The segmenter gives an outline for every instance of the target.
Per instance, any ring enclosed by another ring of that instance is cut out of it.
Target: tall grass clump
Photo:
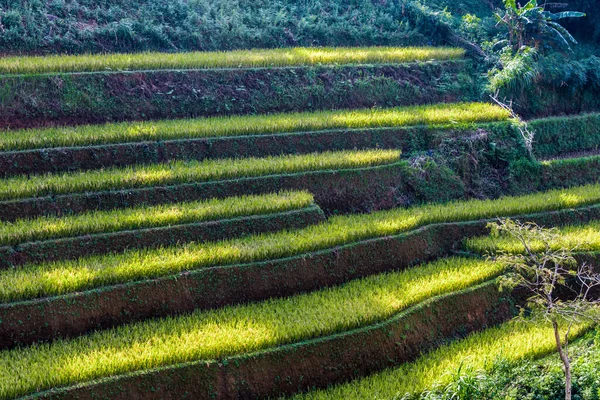
[[[58,217],[52,216],[18,220],[14,222],[8,222],[0,221],[0,245],[12,245],[25,242],[91,234],[177,225],[181,224],[203,222],[245,216],[267,214],[305,208],[315,203],[313,197],[309,192],[299,191],[287,191],[275,194],[243,196],[194,202],[152,206],[147,206],[107,211],[95,211],[81,214]]]
[[[146,187],[239,178],[322,170],[365,167],[388,164],[398,161],[400,157],[400,151],[392,150],[372,150],[370,151],[342,151],[259,158],[227,159],[195,161],[173,161],[165,164],[141,165],[123,168],[117,168],[58,174],[50,174],[34,176],[20,176],[0,181],[0,200],[15,199],[48,195]]]
[[[287,67],[332,64],[369,64],[456,60],[464,57],[465,51],[460,48],[434,47],[333,47],[313,48],[300,47],[294,48],[238,50],[223,52],[196,52],[162,53],[153,52],[129,54],[62,55],[7,57],[0,59],[0,74],[28,74],[82,72],[175,69],[249,68],[262,67]]]
[[[571,248],[575,248],[579,251],[584,252],[595,252],[600,251],[600,221],[596,221],[582,225],[576,225],[554,228],[561,235],[551,243],[552,249]],[[511,254],[517,254],[525,251],[524,245],[514,238],[502,235],[503,236],[484,236],[465,240],[465,246],[467,250],[483,254],[492,254],[498,252],[505,252]],[[535,251],[543,249],[543,243],[539,242],[533,242],[530,247]]]
[[[266,134],[333,129],[362,129],[388,127],[402,127],[420,125],[452,125],[488,122],[506,120],[509,116],[507,112],[499,107],[488,103],[457,103],[378,109],[369,109],[322,111],[306,113],[281,113],[269,115],[254,115],[140,122],[128,122],[86,126],[8,130],[0,132],[0,151],[69,146],[78,146],[154,140],[164,140]]]
[[[132,371],[196,360],[210,360],[326,335],[382,321],[404,309],[432,297],[464,289],[489,280],[501,273],[502,267],[494,262],[478,259],[450,258],[408,270],[374,276],[350,282],[345,285],[285,299],[270,300],[265,302],[210,311],[197,311],[189,315],[138,323],[69,340],[59,340],[51,344],[41,344],[25,348],[0,352],[0,398],[6,399],[44,389],[82,382]]]
[[[397,209],[372,213],[331,217],[327,222],[301,229],[252,236],[224,241],[147,250],[130,251],[122,254],[88,257],[77,260],[62,261],[24,266],[18,269],[0,271],[0,301],[8,301],[69,293],[75,291],[134,280],[157,277],[188,270],[281,258],[329,248],[362,240],[398,234],[427,224],[475,220],[579,207],[600,202],[600,184],[596,184],[523,196],[507,197],[494,200],[475,200],[450,202],[445,204],[432,204],[405,209]]]
[[[455,379],[457,373],[490,370],[498,360],[516,363],[525,359],[539,359],[556,351],[552,326],[544,323],[536,324],[515,320],[470,336],[465,339],[439,348],[422,356],[414,362],[404,364],[398,368],[392,369],[361,379],[325,390],[316,391],[294,397],[294,400],[355,399],[394,399],[411,398],[431,389],[449,384]],[[581,324],[572,327],[570,334],[571,340],[580,337],[593,326]]]

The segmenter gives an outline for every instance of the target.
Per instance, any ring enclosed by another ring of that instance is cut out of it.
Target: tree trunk
[[[556,344],[559,355],[564,367],[565,379],[565,400],[572,400],[572,384],[571,367],[569,358],[566,353],[561,341],[560,333],[557,321],[553,319],[552,323],[554,330]]]

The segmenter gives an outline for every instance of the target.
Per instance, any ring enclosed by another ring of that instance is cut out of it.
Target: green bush
[[[409,183],[416,193],[416,197],[424,202],[442,202],[466,197],[466,190],[464,182],[449,168],[444,165],[438,165],[433,158],[426,157],[416,159],[411,163],[412,173],[409,178]]]
[[[524,117],[544,116],[562,114],[572,114],[600,110],[600,58],[594,55],[578,58],[563,53],[553,52],[546,55],[539,54],[532,49],[527,49],[514,56],[510,53],[503,54],[501,58],[503,67],[490,72],[491,90],[499,92],[499,97],[512,100],[515,106],[515,110]]]

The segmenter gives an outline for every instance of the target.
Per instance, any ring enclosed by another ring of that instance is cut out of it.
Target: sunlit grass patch
[[[261,49],[208,52],[190,52],[168,53],[150,52],[142,53],[32,56],[14,56],[0,58],[0,74],[37,74],[44,73],[143,70],[178,69],[243,68],[264,67],[284,67],[341,64],[370,64],[457,60],[464,57],[465,50],[460,48],[438,47],[330,47],[314,48],[298,47],[296,48]]]
[[[579,251],[584,252],[595,252],[600,251],[600,220],[585,224],[555,228],[560,234],[555,241],[551,244],[554,249],[565,248],[575,248]],[[469,239],[465,241],[466,249],[475,252],[483,254],[494,254],[499,251],[510,253],[520,253],[525,251],[523,244],[519,242],[514,238],[502,235],[497,237],[489,236],[485,236]],[[543,246],[541,242],[534,242],[530,244],[533,251],[542,250]]]
[[[227,159],[196,161],[174,161],[169,163],[152,165],[140,165],[129,167],[56,174],[49,174],[29,177],[22,176],[0,180],[0,200],[15,199],[48,195],[147,187],[229,179],[332,169],[356,168],[388,164],[398,161],[400,157],[400,151],[392,150],[371,150],[369,151],[343,151],[259,158]]]
[[[0,151],[19,150],[38,148],[68,146],[78,146],[127,142],[137,142],[147,140],[165,140],[266,134],[333,129],[348,129],[392,127],[403,127],[419,125],[449,125],[479,123],[506,120],[509,116],[507,112],[499,107],[488,103],[457,103],[378,109],[338,110],[303,113],[283,113],[267,115],[257,115],[137,122],[115,123],[74,127],[44,128],[0,131]]]
[[[18,220],[14,222],[8,222],[0,221],[0,245],[12,245],[24,242],[51,239],[90,234],[158,227],[217,220],[244,216],[274,213],[304,208],[314,204],[313,196],[307,192],[286,191],[278,194],[273,194],[250,196],[244,196],[184,203],[140,207],[107,211],[94,211],[81,214],[58,217],[52,216]]]
[[[458,371],[478,371],[490,369],[498,359],[510,362],[518,362],[524,359],[535,359],[543,357],[554,351],[556,346],[551,325],[547,324],[533,324],[520,321],[512,321],[502,325],[471,335],[466,339],[449,344],[421,357],[415,361],[371,376],[325,390],[316,391],[294,397],[295,400],[348,399],[400,399],[407,394],[416,395],[440,385],[446,385],[454,380]],[[571,339],[580,337],[592,327],[589,325],[582,324],[574,326],[571,330]]]
[[[74,260],[24,266],[14,270],[0,271],[0,301],[7,301],[68,293],[79,290],[138,279],[158,277],[183,271],[215,266],[259,261],[297,255],[366,239],[393,235],[432,223],[455,222],[556,210],[573,207],[580,207],[600,202],[600,184],[513,197],[507,197],[494,200],[480,200],[458,201],[442,204],[432,204],[404,209],[397,209],[366,214],[335,216],[324,223],[297,230],[258,235],[219,242],[196,244],[159,249],[131,251],[121,254],[90,257]]]
[[[404,271],[378,275],[350,282],[344,285],[288,298],[203,312],[197,311],[190,315],[138,323],[70,340],[59,340],[51,344],[41,344],[25,348],[0,352],[0,398],[9,398],[39,390],[137,370],[201,359],[208,360],[257,350],[339,332],[385,320],[402,310],[432,297],[464,289],[489,280],[501,273],[502,268],[499,264],[479,259],[449,258]]]

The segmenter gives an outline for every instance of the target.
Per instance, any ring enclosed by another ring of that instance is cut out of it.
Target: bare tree
[[[519,287],[525,289],[529,295],[527,303],[527,318],[533,320],[545,320],[552,324],[557,351],[564,368],[565,378],[565,400],[572,400],[572,375],[571,360],[568,349],[570,332],[573,325],[584,322],[596,322],[600,321],[598,292],[594,289],[600,289],[600,274],[596,273],[587,263],[578,263],[575,257],[578,247],[569,247],[560,243],[560,232],[556,229],[545,229],[533,223],[522,223],[508,219],[500,219],[497,223],[488,224],[492,231],[492,235],[510,237],[518,241],[523,247],[522,252],[499,252],[491,257],[505,265],[508,271],[500,280],[501,288],[515,289]]]
[[[515,124],[515,126],[519,131],[520,133],[526,148],[530,156],[534,158],[533,151],[533,145],[535,136],[535,132],[529,129],[528,124],[520,118],[513,108],[513,103],[511,99],[508,103],[499,99],[499,91],[496,91],[494,94],[490,95],[491,100],[509,113]]]

